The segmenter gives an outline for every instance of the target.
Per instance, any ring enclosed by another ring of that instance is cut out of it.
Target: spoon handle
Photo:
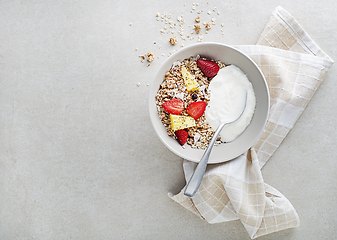
[[[201,183],[208,161],[210,154],[216,140],[222,129],[226,124],[226,122],[221,122],[217,129],[216,130],[209,144],[195,170],[186,187],[184,194],[185,195],[189,197],[193,197],[198,189]]]

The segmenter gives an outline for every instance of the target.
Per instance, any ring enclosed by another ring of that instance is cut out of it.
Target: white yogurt
[[[221,140],[223,142],[230,142],[237,138],[246,128],[249,124],[253,116],[256,103],[256,99],[252,85],[245,74],[238,67],[231,65],[221,69],[211,82],[208,89],[211,97],[205,112],[206,119],[215,132],[219,124],[221,119],[232,119],[240,115],[246,96],[245,94],[247,90],[247,100],[246,107],[241,117],[236,121],[224,127],[220,134]]]

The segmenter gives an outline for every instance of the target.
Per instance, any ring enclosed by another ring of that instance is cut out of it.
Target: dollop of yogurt
[[[230,65],[219,70],[218,74],[212,79],[208,89],[210,93],[210,100],[206,109],[205,114],[207,121],[213,129],[215,131],[219,125],[221,119],[234,119],[240,115],[246,99],[246,91],[247,93],[247,101],[245,109],[243,113],[239,119],[232,123],[224,126],[224,127],[220,134],[221,140],[223,142],[229,142],[234,140],[244,131],[251,121],[255,110],[256,103],[256,99],[252,84],[242,70],[234,65]]]

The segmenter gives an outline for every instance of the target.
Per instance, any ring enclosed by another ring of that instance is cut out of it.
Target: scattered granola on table
[[[201,25],[199,24],[195,24],[194,27],[195,32],[198,34],[200,33],[201,29]]]
[[[197,16],[195,19],[196,24],[197,23],[200,23],[200,16]]]
[[[169,41],[171,45],[175,45],[178,41],[177,41],[176,37],[171,37],[169,40]]]
[[[146,59],[148,62],[152,62],[154,59],[154,54],[153,56],[152,52],[148,52],[146,55]]]
[[[207,122],[204,113],[206,106],[210,99],[210,94],[208,91],[208,87],[213,77],[208,77],[203,73],[204,69],[200,68],[197,62],[201,57],[197,56],[195,57],[191,57],[180,62],[178,61],[173,64],[170,70],[166,72],[164,79],[156,95],[156,100],[157,110],[160,118],[167,131],[168,135],[178,140],[178,141],[182,146],[186,143],[193,148],[205,149],[213,136],[214,132],[210,125]],[[220,61],[211,61],[216,64],[221,68],[226,66]],[[216,144],[221,144],[220,138],[218,138]]]
[[[140,59],[141,57],[141,62],[143,63],[145,59],[145,55],[139,55]]]
[[[209,22],[208,21],[205,25],[206,30],[210,30],[211,28],[211,23]]]

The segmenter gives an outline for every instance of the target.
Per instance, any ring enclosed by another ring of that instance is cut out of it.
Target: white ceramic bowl
[[[256,108],[250,124],[238,138],[229,143],[223,143],[218,146],[214,146],[209,159],[209,163],[218,163],[228,161],[239,156],[249,149],[258,139],[265,125],[269,110],[269,93],[266,81],[262,73],[259,68],[248,56],[232,47],[217,43],[199,43],[181,49],[167,59],[162,65],[156,74],[150,88],[148,101],[150,118],[155,131],[160,139],[169,150],[183,158],[198,163],[205,151],[201,149],[193,149],[186,143],[184,149],[178,142],[178,141],[168,136],[167,132],[158,115],[155,99],[156,94],[164,78],[165,73],[170,69],[173,63],[178,60],[181,61],[190,57],[200,55],[200,56],[221,61],[226,64],[233,64],[240,68],[248,77],[253,86],[256,98]]]

